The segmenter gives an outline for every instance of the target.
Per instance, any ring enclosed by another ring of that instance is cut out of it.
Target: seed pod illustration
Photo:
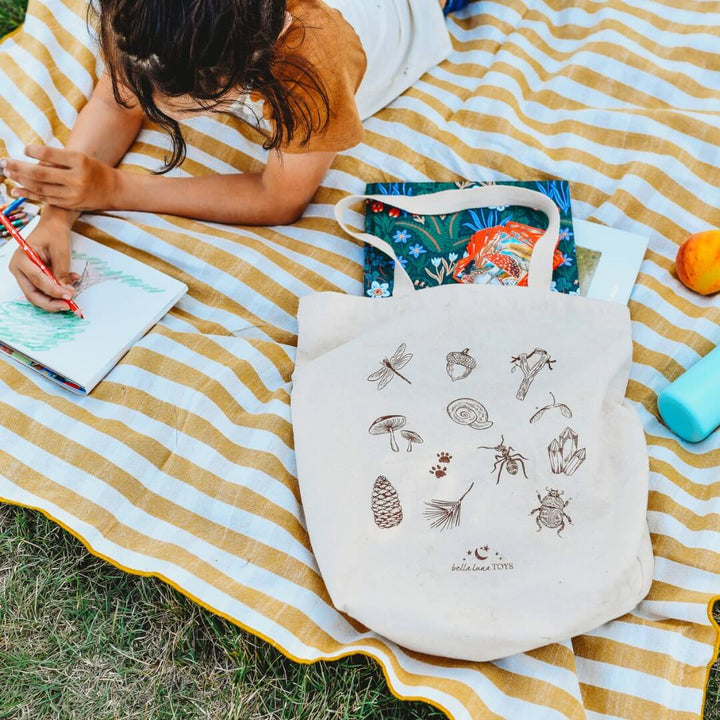
[[[375,522],[378,527],[385,529],[391,528],[401,524],[403,517],[402,509],[397,492],[385,476],[380,475],[375,481],[372,493],[371,506]]]

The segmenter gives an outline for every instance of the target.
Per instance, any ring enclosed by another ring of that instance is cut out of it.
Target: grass
[[[226,720],[426,720],[446,717],[439,711],[425,704],[400,702],[390,694],[377,663],[361,656],[307,666],[295,664],[266,643],[202,609],[160,581],[128,575],[89,554],[79,542],[38,512],[0,505],[0,720],[88,719],[159,720],[221,719]],[[0,37],[22,22],[25,0],[0,0]],[[705,720],[720,720],[720,660],[711,671],[705,706]],[[720,621],[720,603],[714,611]]]
[[[401,702],[391,695],[377,663],[359,655],[333,663],[299,665],[287,659],[271,646],[201,608],[159,580],[129,575],[90,555],[76,539],[36,511],[0,505],[0,719],[5,720],[42,720],[54,718],[145,720],[195,719],[230,720],[426,720],[444,718],[444,714],[427,704]]]

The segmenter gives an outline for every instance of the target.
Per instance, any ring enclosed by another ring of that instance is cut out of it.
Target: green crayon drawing
[[[163,289],[149,285],[139,278],[129,273],[112,269],[107,261],[79,252],[72,252],[73,260],[84,260],[86,264],[80,280],[75,285],[79,293],[95,284],[110,280],[115,280],[129,287],[137,288],[149,293],[157,293],[164,292]]]
[[[6,343],[16,347],[20,345],[32,351],[48,351],[56,348],[63,343],[70,341],[86,330],[90,323],[70,312],[49,313],[26,302],[11,301],[0,303],[0,335]]]

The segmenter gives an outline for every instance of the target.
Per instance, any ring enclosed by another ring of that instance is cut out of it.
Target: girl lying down
[[[172,214],[221,223],[271,225],[292,223],[302,215],[337,153],[353,147],[363,139],[362,120],[384,107],[451,52],[443,15],[465,5],[468,0],[166,0],[95,0],[94,9],[105,70],[91,97],[79,114],[65,149],[30,145],[25,154],[40,164],[11,157],[0,160],[4,174],[19,185],[13,193],[45,204],[40,223],[28,239],[62,284],[60,288],[40,272],[21,251],[15,252],[10,267],[28,301],[48,311],[68,310],[67,300],[75,295],[69,271],[71,227],[82,210],[134,210]],[[164,174],[182,162],[186,149],[179,121],[202,113],[231,112],[262,130],[268,155],[263,171],[188,178],[168,177]],[[172,151],[164,167],[155,175],[132,174],[115,168],[135,140],[145,117],[167,131],[172,141]]]

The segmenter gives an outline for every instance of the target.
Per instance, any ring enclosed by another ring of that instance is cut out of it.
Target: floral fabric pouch
[[[365,214],[365,231],[382,238],[392,245],[400,262],[418,289],[455,283],[526,285],[528,261],[535,243],[547,226],[547,218],[543,213],[526,207],[502,206],[441,215],[413,215],[384,202],[368,201]],[[568,182],[559,180],[528,181],[499,181],[495,183],[469,182],[447,183],[430,182],[404,183],[375,183],[367,185],[366,194],[381,195],[423,195],[450,189],[474,187],[494,184],[522,187],[541,192],[552,199],[560,210],[560,240],[554,259],[552,288],[559,292],[577,294],[579,285]],[[364,293],[371,297],[387,297],[393,293],[393,261],[371,246],[366,246],[364,261]]]

